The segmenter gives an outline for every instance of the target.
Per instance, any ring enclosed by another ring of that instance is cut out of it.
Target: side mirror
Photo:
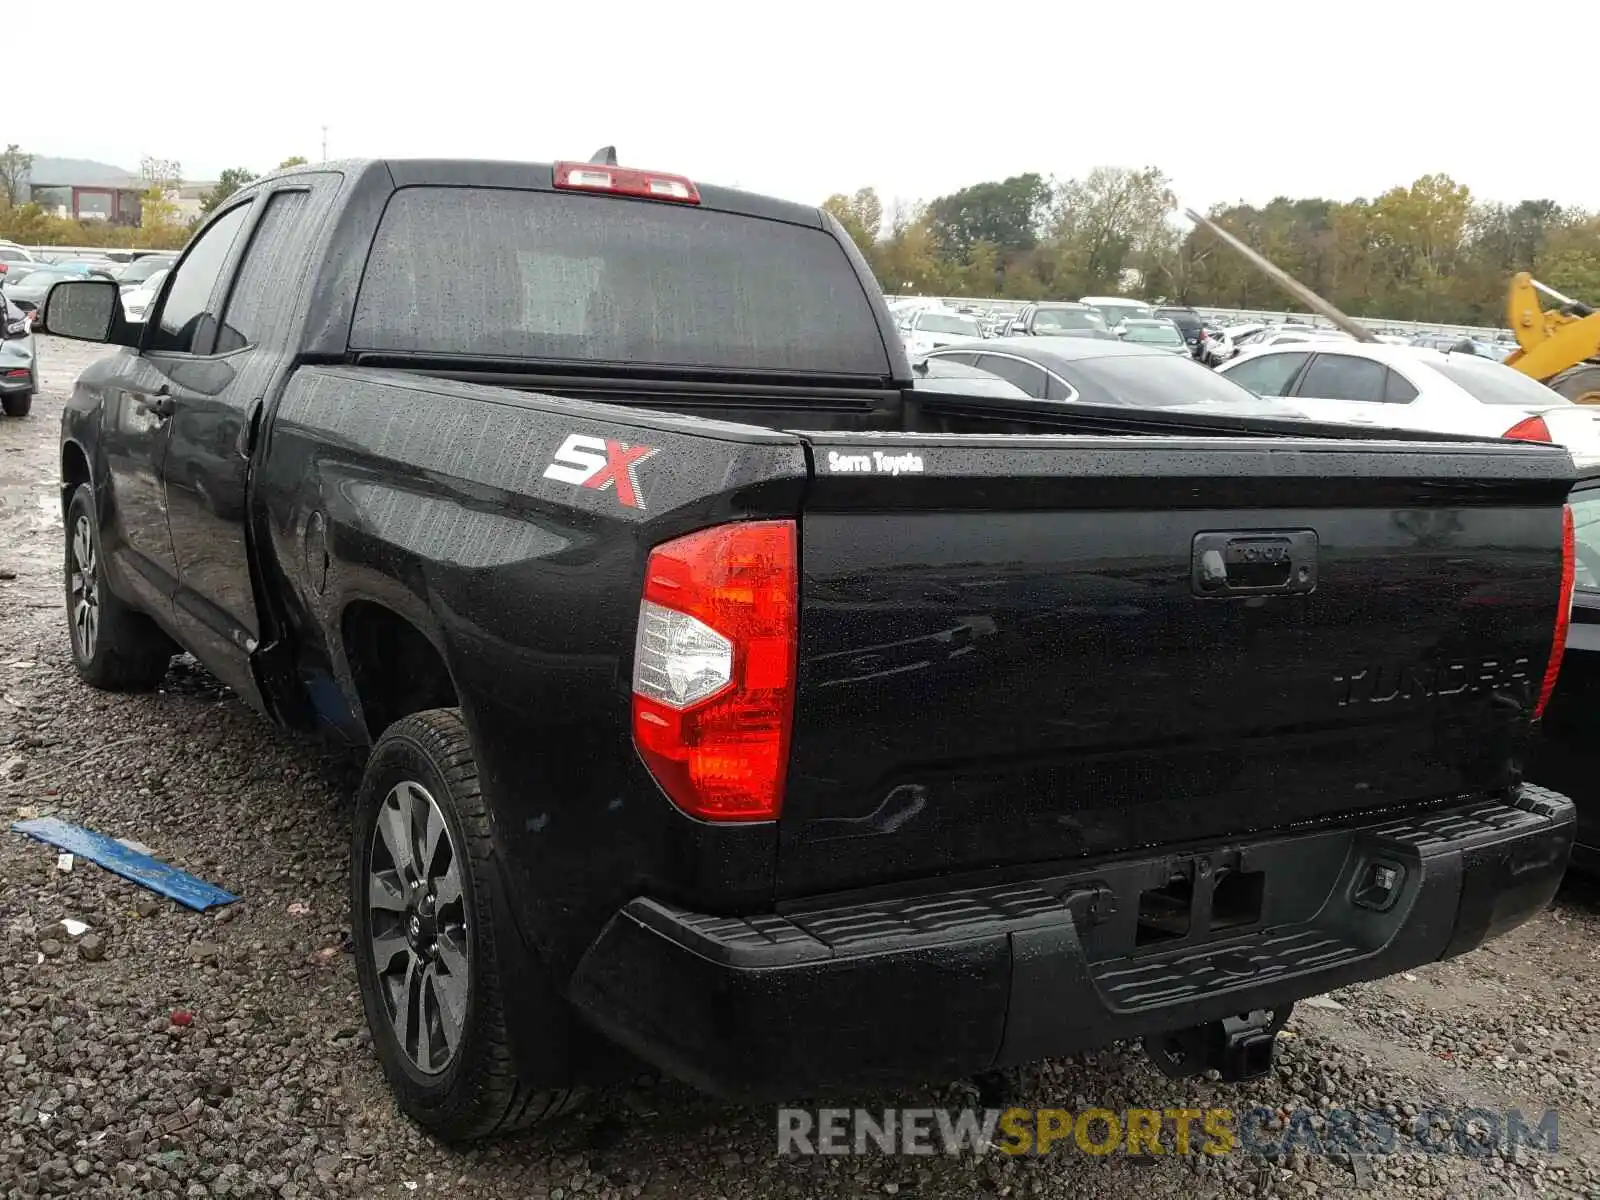
[[[132,344],[122,312],[117,284],[113,280],[97,278],[60,281],[52,286],[39,310],[38,331],[84,341],[125,345]]]

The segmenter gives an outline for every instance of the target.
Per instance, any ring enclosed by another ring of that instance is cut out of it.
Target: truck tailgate
[[[799,688],[780,838],[778,893],[786,897],[998,865],[1052,861],[1197,840],[1490,791],[1516,777],[1552,642],[1561,576],[1562,505],[1574,471],[1566,453],[1548,446],[1277,439],[996,437],[808,434],[814,471],[802,521]]]

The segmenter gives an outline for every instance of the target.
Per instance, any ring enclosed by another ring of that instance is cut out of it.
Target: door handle
[[[170,395],[168,385],[161,385],[153,395],[136,394],[134,398],[137,406],[161,420],[171,417],[175,411],[175,404]]]
[[[240,458],[249,460],[255,443],[262,406],[262,399],[258,398],[251,401],[246,410],[235,443],[235,450]]]

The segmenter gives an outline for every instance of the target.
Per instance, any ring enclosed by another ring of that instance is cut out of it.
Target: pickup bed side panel
[[[775,826],[712,827],[685,816],[665,799],[636,756],[630,735],[630,673],[644,562],[651,545],[693,529],[738,518],[795,516],[806,479],[804,447],[792,436],[539,395],[351,367],[301,367],[277,407],[257,482],[257,521],[265,526],[266,571],[283,597],[300,676],[320,723],[358,742],[377,736],[406,679],[392,663],[366,661],[352,638],[359,622],[407,621],[438,650],[475,738],[481,775],[495,815],[496,843],[525,934],[551,968],[562,976],[612,912],[637,893],[697,897],[711,905],[771,903]],[[633,471],[597,488],[544,474],[574,435],[609,463],[629,447]],[[376,647],[390,655],[402,639],[380,635]]]
[[[798,897],[948,873],[1083,859],[1495,792],[1519,778],[1532,705],[1549,657],[1560,575],[1561,506],[1573,469],[1563,454],[1503,447],[1163,439],[930,439],[812,435],[817,474],[805,506],[799,693],[781,847],[779,896]],[[1206,545],[1244,547],[1253,536],[1302,554],[1276,591],[1206,595],[1200,578]]]

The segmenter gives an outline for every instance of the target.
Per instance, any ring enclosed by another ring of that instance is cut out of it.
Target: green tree
[[[1051,188],[1048,204],[1029,206],[1030,176],[975,184],[925,205],[900,205],[887,223],[871,190],[831,196],[825,205],[851,231],[887,292],[1068,300],[1087,292],[1115,291],[1123,281],[1138,278],[1141,295],[1204,306],[1282,311],[1299,307],[1249,262],[1201,227],[1183,231],[1174,223],[1171,188],[1160,170],[1102,167]],[[1547,199],[1477,204],[1466,187],[1435,173],[1367,200],[1278,196],[1263,204],[1239,203],[1213,206],[1211,218],[1353,316],[1474,324],[1502,324],[1508,278],[1520,269],[1577,298],[1600,304],[1600,214],[1564,208]]]
[[[1123,272],[1167,247],[1176,235],[1168,221],[1176,205],[1166,176],[1154,167],[1137,170],[1115,167],[1097,167],[1081,180],[1070,180],[1056,189],[1050,212],[1050,238],[1056,281],[1087,292],[1117,291]]]
[[[1427,175],[1407,187],[1397,187],[1376,198],[1371,208],[1370,227],[1374,258],[1388,281],[1386,302],[1393,310],[1383,315],[1403,319],[1443,321],[1454,314],[1450,288],[1445,284],[1461,261],[1472,204],[1469,190],[1443,175]]]
[[[840,192],[829,196],[821,206],[838,220],[864,254],[870,255],[881,231],[883,216],[882,204],[873,188],[863,188],[850,197]]]
[[[948,267],[940,256],[938,244],[924,208],[919,205],[899,205],[891,218],[889,235],[875,246],[871,262],[880,284],[886,292],[928,295],[939,295],[948,293]]]
[[[243,187],[257,179],[256,174],[244,167],[232,167],[223,170],[220,174],[216,185],[201,199],[201,213],[211,213],[219,205]]]
[[[970,263],[973,247],[980,242],[990,243],[1001,254],[1027,251],[1037,243],[1040,224],[1051,190],[1041,175],[1029,173],[1000,181],[977,184],[932,201],[927,212],[931,230],[944,256],[953,263]]]
[[[278,165],[277,170],[285,170],[290,168],[304,165],[308,165],[308,160],[303,156],[296,155],[284,160]]]
[[[18,145],[13,143],[8,145],[0,158],[0,191],[4,196],[7,207],[14,207],[19,203],[33,166],[34,156],[21,151]]]

